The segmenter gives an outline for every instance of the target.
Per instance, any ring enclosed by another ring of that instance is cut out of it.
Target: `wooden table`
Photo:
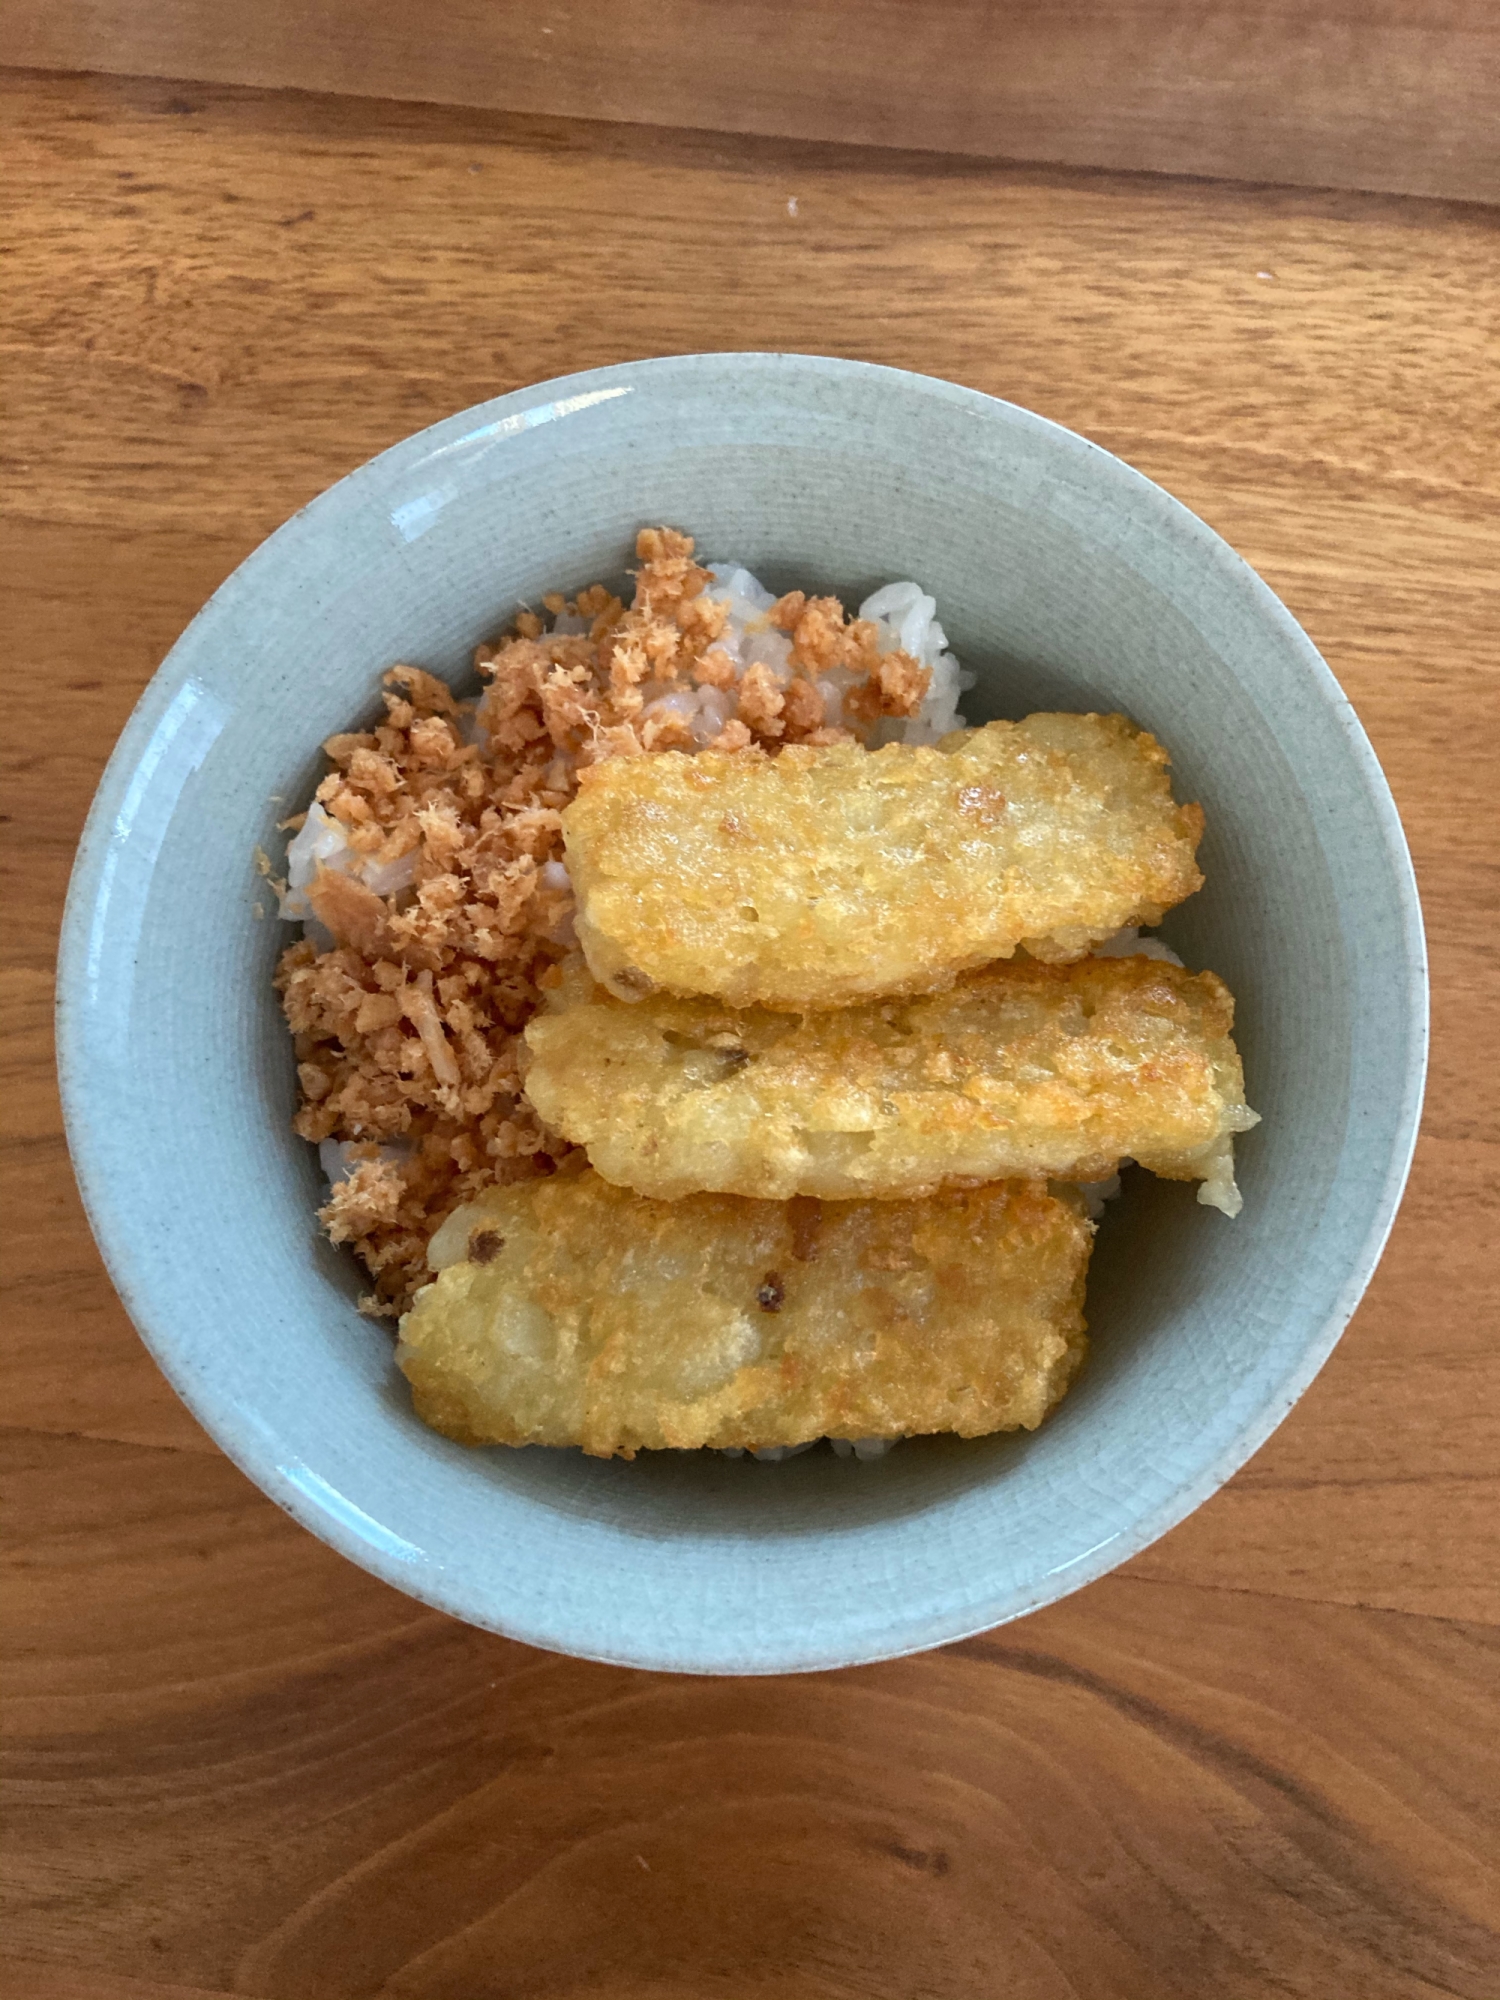
[[[279,2000],[383,1994],[469,2000],[802,2000],[1212,2000],[1500,1995],[1496,1897],[1497,1520],[1495,858],[1500,733],[1495,212],[1475,206],[1038,168],[197,85],[12,76],[3,88],[22,207],[8,303],[6,969],[9,1655],[9,1995],[106,2000],[230,1993]],[[390,1592],[290,1524],[198,1431],[140,1348],[94,1252],[69,1175],[50,1063],[51,957],[71,855],[97,775],[134,700],[182,625],[231,568],[291,511],[371,453],[456,408],[557,372],[655,352],[738,346],[833,351],[954,377],[1071,424],[1165,483],[1240,548],[1302,619],[1356,704],[1394,785],[1419,867],[1432,945],[1436,1042],[1427,1118],[1408,1197],[1380,1273],[1337,1354],[1278,1435],[1222,1493],[1142,1558],[1043,1614],[947,1651],[863,1671],[764,1682],[700,1681],[575,1664],[471,1631]]]

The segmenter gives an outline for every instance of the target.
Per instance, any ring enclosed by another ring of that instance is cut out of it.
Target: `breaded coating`
[[[1025,948],[1036,959],[1066,962],[1126,925],[1151,924],[1202,884],[1193,856],[1204,825],[1200,807],[1173,803],[1162,746],[1120,716],[1043,714],[948,736],[937,748],[793,745],[773,758],[757,750],[611,761],[581,772],[579,794],[562,814],[566,859],[578,902],[577,933],[596,979],[627,1000],[658,989],[789,1011],[835,1008],[869,997],[942,990],[961,972]]]
[[[1233,999],[1219,979],[1144,957],[1108,957],[1062,966],[1012,959],[964,976],[946,993],[797,1016],[657,994],[627,1005],[598,987],[576,960],[546,991],[549,1009],[527,1027],[526,1093],[545,1125],[587,1149],[591,1164],[609,1181],[666,1201],[705,1190],[778,1201],[799,1195],[838,1200],[926,1196],[943,1186],[1031,1176],[1073,1180],[1105,1179],[1129,1158],[1169,1178],[1200,1179],[1200,1198],[1233,1215],[1241,1205],[1233,1174],[1233,1136],[1259,1121],[1246,1105],[1241,1064],[1232,1039]]]
[[[616,1188],[591,1171],[495,1188],[452,1215],[434,1237],[429,1257],[440,1273],[403,1319],[397,1355],[422,1420],[463,1443],[579,1445],[591,1455],[631,1457],[640,1448],[769,1447],[817,1439],[1034,1428],[1065,1391],[1084,1354],[1083,1289],[1093,1230],[1078,1208],[1031,1182],[1008,1182],[919,1202],[773,1203],[706,1194],[664,1204]]]

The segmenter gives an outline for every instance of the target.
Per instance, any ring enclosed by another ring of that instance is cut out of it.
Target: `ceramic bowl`
[[[557,380],[460,413],[370,461],[301,512],[240,566],[187,631],[146,691],[103,778],[75,868],[61,960],[60,1053],[70,1143],[94,1230],[126,1307],[174,1387],[226,1452],[296,1520],[392,1585],[457,1617],[542,1647],[646,1668],[774,1673],[871,1661],[967,1636],[1060,1598],[1143,1549],[1204,1500],[1268,1437],[1326,1358],[1371,1275],[1400,1197],[1417,1123],[1426,1041],[1423,935],[1409,859],[1387,786],[1353,711],[1306,636],[1257,575],[1186,508],[1105,451],[1026,411],[938,380],[839,360],[757,354],[667,358]],[[910,1441],[870,1465],[819,1450],[775,1466],[695,1452],[602,1463],[565,1450],[463,1450],[413,1418],[385,1329],[358,1315],[355,1266],[318,1237],[316,1154],[289,1134],[295,1075],[270,976],[286,938],[252,863],[320,774],[319,741],[372,713],[380,670],[401,659],[465,680],[472,647],[546,589],[622,577],[638,525],[686,526],[706,555],[739,557],[776,588],[803,585],[857,599],[881,581],[915,575],[935,594],[955,651],[980,677],[965,706],[973,722],[1045,708],[1124,710],[1171,747],[1178,795],[1205,804],[1204,887],[1162,929],[1190,966],[1215,968],[1235,992],[1249,1094],[1265,1122],[1240,1145],[1244,1213],[1234,1222],[1196,1204],[1191,1188],[1134,1174],[1101,1229],[1089,1290],[1091,1362],[1057,1413],[1034,1436]]]

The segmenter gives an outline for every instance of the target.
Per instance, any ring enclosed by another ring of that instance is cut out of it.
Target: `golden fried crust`
[[[1245,1104],[1241,1063],[1232,1041],[1233,1001],[1220,980],[1143,957],[1091,959],[1065,967],[1013,959],[964,976],[946,993],[797,1016],[657,994],[630,1005],[610,997],[576,961],[527,1030],[526,1093],[546,1126],[587,1149],[591,1163],[607,1180],[664,1200],[706,1190],[767,1199],[925,1196],[948,1184],[1031,1176],[1100,1180],[1129,1157],[1170,1176],[1214,1183],[1213,1200],[1234,1197],[1232,1139],[1256,1120]]]
[[[1036,1425],[1064,1392],[1084,1355],[1083,1289],[1093,1229],[1074,1206],[1030,1182],[1011,1182],[911,1203],[768,1203],[709,1194],[661,1204],[616,1188],[588,1172],[493,1189],[449,1218],[432,1242],[432,1262],[441,1272],[402,1320],[398,1357],[422,1420],[463,1443],[578,1445],[593,1455],[631,1457],[639,1448],[762,1447],[830,1436],[870,1437],[945,1431],[967,1436]]]
[[[954,734],[936,748],[790,747],[772,758],[757,750],[609,761],[581,773],[579,794],[562,815],[568,866],[578,899],[577,931],[595,978],[626,1000],[656,989],[790,1011],[839,1007],[866,997],[942,990],[963,970],[1012,954],[1019,944],[1040,960],[1069,961],[1125,925],[1152,922],[1202,884],[1193,856],[1203,827],[1201,809],[1173,803],[1162,746],[1119,716],[1042,714]]]

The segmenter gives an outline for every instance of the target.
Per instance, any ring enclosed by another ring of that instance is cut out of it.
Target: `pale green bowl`
[[[668,358],[555,381],[462,413],[367,463],[290,521],[231,577],[181,639],[143,697],[103,779],[75,868],[61,959],[60,1048],[70,1144],[95,1232],[126,1306],[171,1382],[224,1449],[298,1521],[393,1585],[456,1616],[538,1645],[640,1667],[771,1673],[868,1661],[953,1640],[1053,1601],[1137,1553],[1198,1505],[1264,1441],[1326,1358],[1372,1273],[1404,1185],[1420,1104],[1427,1027],[1423,937],[1409,857],[1388,788],[1352,710],[1305,635],[1248,566],[1186,509],[1112,456],[1032,414],[948,383],[848,362],[791,355]],[[1196,1205],[1191,1188],[1135,1176],[1102,1229],[1090,1286],[1093,1358],[1070,1397],[1035,1437],[911,1442],[869,1466],[816,1451],[776,1467],[696,1453],[602,1463],[562,1451],[464,1451],[413,1419],[385,1331],[357,1315],[355,1267],[318,1238],[316,1156],[291,1136],[293,1060],[269,980],[285,930],[267,917],[251,856],[315,780],[320,739],[372,710],[378,673],[399,659],[463,677],[472,646],[546,589],[621,575],[638,525],[684,525],[707,554],[740,557],[774,586],[807,585],[856,598],[881,581],[914,575],[934,592],[957,653],[980,674],[971,720],[1052,707],[1125,711],[1171,746],[1179,795],[1206,806],[1205,887],[1163,929],[1191,966],[1215,968],[1235,991],[1250,1096],[1265,1122],[1241,1144],[1245,1212],[1235,1223]]]

